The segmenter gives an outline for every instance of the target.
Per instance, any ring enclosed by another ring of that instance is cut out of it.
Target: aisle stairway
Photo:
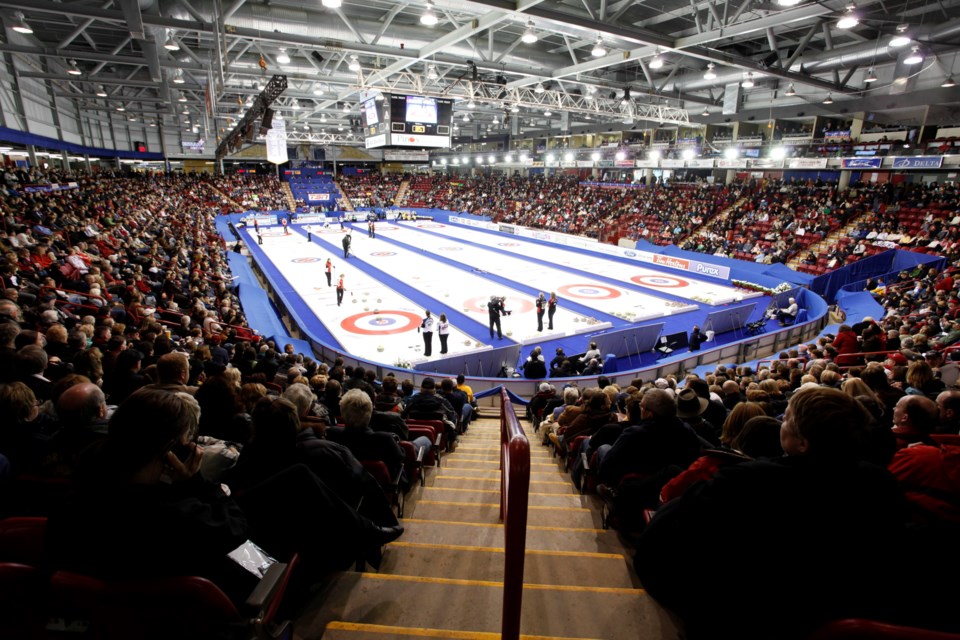
[[[338,201],[339,206],[342,211],[351,211],[351,212],[355,210],[353,204],[343,188],[340,185],[338,181],[334,180],[334,183],[341,197]]]
[[[289,183],[285,181],[281,183],[281,191],[284,198],[290,211],[296,211],[296,203]]]
[[[410,184],[410,180],[403,180],[400,185],[395,195],[394,200],[395,205],[399,206],[403,206],[406,204],[407,194]]]
[[[296,623],[297,638],[333,640],[380,640],[416,637],[484,640],[500,637],[504,563],[504,538],[499,516],[499,419],[485,417],[471,426],[455,453],[444,455],[441,468],[430,468],[426,487],[412,490],[403,522],[407,532],[396,542],[387,547],[380,572],[345,572],[337,574],[317,592]],[[522,637],[621,640],[678,638],[672,619],[639,587],[630,557],[615,532],[600,527],[599,504],[594,497],[579,495],[569,478],[525,422],[531,441],[531,474],[521,631]]]

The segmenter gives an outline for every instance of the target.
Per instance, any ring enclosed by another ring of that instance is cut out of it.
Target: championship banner
[[[267,133],[266,140],[267,160],[271,163],[279,165],[288,162],[287,138],[286,134],[285,119],[278,117],[274,117],[271,130]]]

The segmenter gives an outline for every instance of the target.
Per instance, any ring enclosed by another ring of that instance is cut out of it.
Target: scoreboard
[[[385,147],[449,148],[450,144],[451,124],[453,113],[453,103],[451,99],[412,95],[385,95],[382,101],[371,98],[361,103],[361,114],[364,127],[365,146],[368,148]]]

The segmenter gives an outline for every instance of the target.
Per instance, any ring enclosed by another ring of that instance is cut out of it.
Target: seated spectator
[[[404,461],[404,453],[399,444],[398,438],[392,434],[374,431],[368,426],[373,410],[372,400],[368,394],[360,389],[351,389],[345,393],[341,399],[341,416],[345,427],[332,427],[327,430],[327,438],[346,446],[358,460],[381,461],[385,463],[392,477],[398,477]]]
[[[547,377],[547,370],[545,360],[542,354],[541,348],[537,346],[532,351],[524,363],[521,367],[524,372],[524,377],[528,379],[542,379]]]
[[[302,555],[301,571],[315,579],[327,571],[352,566],[359,556],[379,564],[382,545],[403,533],[400,527],[382,528],[356,513],[303,465],[292,466],[234,499],[226,494],[219,484],[205,483],[198,474],[204,452],[192,441],[197,431],[199,404],[187,394],[148,389],[133,394],[111,417],[108,437],[81,475],[77,495],[49,518],[47,544],[52,567],[108,578],[160,575],[203,575],[241,602],[249,592],[249,582],[244,583],[244,571],[232,566],[225,556],[249,537],[274,557],[283,559],[296,552]]]
[[[781,325],[786,324],[793,323],[796,319],[799,309],[798,305],[794,297],[790,297],[788,301],[788,307],[778,309],[776,316]]]
[[[891,476],[881,468],[860,462],[858,450],[859,428],[871,419],[859,402],[837,390],[811,386],[792,395],[780,432],[785,457],[751,461],[721,468],[711,480],[693,485],[683,495],[660,508],[639,539],[634,565],[646,590],[655,598],[680,616],[690,637],[769,638],[773,628],[778,638],[803,638],[825,621],[848,617],[880,618],[889,614],[890,590],[899,585],[884,559],[902,538],[904,515],[904,500]],[[738,548],[749,538],[750,556],[754,562],[782,555],[782,549],[788,548],[789,571],[774,572],[760,582],[749,571],[727,573],[725,588],[720,590],[701,578],[711,571],[693,551],[701,547],[703,531],[712,531],[711,544],[725,549]],[[743,610],[743,602],[750,602],[749,611],[737,616],[730,612]]]
[[[420,392],[411,396],[405,402],[405,406],[402,414],[405,419],[437,419],[445,421],[445,430],[448,446],[452,449],[456,449],[458,436],[456,428],[458,417],[454,409],[446,399],[436,393],[436,381],[429,376],[422,379]]]

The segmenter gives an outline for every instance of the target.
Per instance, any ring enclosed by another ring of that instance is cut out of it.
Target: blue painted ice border
[[[756,353],[760,348],[776,350],[815,338],[825,322],[826,304],[820,297],[812,294],[809,298],[819,300],[821,308],[811,313],[811,319],[807,322],[756,336],[751,336],[713,348],[705,348],[700,351],[661,359],[651,366],[630,369],[608,376],[614,382],[620,382],[625,385],[635,378],[650,380],[670,374],[678,374],[695,369],[736,362],[735,357],[741,353]],[[308,325],[299,322],[300,329],[309,337],[316,355],[323,361],[331,361],[337,357],[343,357],[345,364],[369,366],[375,369],[380,377],[392,372],[400,378],[410,378],[416,386],[429,374],[356,358],[332,347],[337,341],[325,342],[313,333]],[[476,377],[471,376],[467,379],[477,396],[504,385],[513,397],[531,397],[536,394],[540,381],[517,378]],[[550,380],[558,387],[575,382],[582,388],[595,384],[596,376],[587,376]],[[230,214],[230,218],[236,224],[244,214]],[[244,231],[243,236],[249,248],[256,245],[250,245],[250,235]],[[444,216],[453,215],[466,216],[449,212],[440,212]],[[489,221],[489,218],[469,216],[479,220]],[[439,210],[427,210],[426,215],[433,214]],[[343,212],[331,212],[332,216]],[[751,359],[745,356],[741,361]]]

